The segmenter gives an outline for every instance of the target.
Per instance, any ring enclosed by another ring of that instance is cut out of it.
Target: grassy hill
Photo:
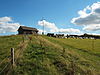
[[[100,39],[95,40],[93,39],[68,39],[56,38],[44,36],[35,36],[31,35],[25,36],[21,35],[17,35],[15,36],[1,36],[0,39],[0,75],[100,75]],[[11,57],[10,56],[10,48],[14,48],[15,50],[15,61],[13,69],[12,66],[10,62]]]

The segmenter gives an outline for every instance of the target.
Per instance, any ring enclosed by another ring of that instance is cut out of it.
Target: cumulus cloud
[[[12,32],[16,32],[18,28],[20,25],[19,23],[15,23],[11,22],[13,21],[11,17],[1,17],[0,20],[0,33],[5,33]]]
[[[43,21],[38,21],[38,25],[43,26],[50,29],[51,32],[57,32],[58,30],[58,29],[55,24],[56,23],[52,23],[45,21],[47,20],[41,20]]]
[[[100,35],[100,33],[92,33],[92,35]]]
[[[11,17],[1,17],[0,20],[0,22],[8,22],[12,21]]]
[[[100,25],[91,25],[93,26],[89,25],[88,26],[84,26],[83,30],[90,31],[95,31],[100,30]]]
[[[82,32],[78,29],[68,28],[70,29],[59,29],[59,32],[66,33],[80,33]]]
[[[42,29],[38,29],[39,32],[37,33],[42,34],[43,30]],[[44,32],[46,32],[45,30]]]
[[[79,17],[74,18],[70,21],[74,24],[79,25],[84,25],[84,28],[82,29],[87,30],[92,30],[90,31],[94,30],[92,31],[97,30],[99,30],[100,28],[100,2],[96,2],[98,3],[94,3],[90,6],[88,6],[82,10],[78,11]]]
[[[38,21],[38,25],[43,26],[46,28],[49,28],[51,32],[58,32],[58,28],[56,27],[55,23],[51,23],[46,21],[47,20],[41,20],[43,21]]]
[[[45,21],[47,20],[42,20],[44,21],[38,21],[38,25],[43,26],[44,26],[44,27],[49,29],[49,32],[54,32],[67,33],[80,33],[82,32],[78,29],[70,28],[63,29],[65,28],[59,28],[54,24],[56,23],[52,23]],[[43,32],[43,30],[39,30],[42,32]]]

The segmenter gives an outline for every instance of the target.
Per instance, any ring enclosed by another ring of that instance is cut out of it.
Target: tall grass
[[[31,38],[28,43],[27,41],[28,46],[24,48],[22,55],[17,61],[15,71],[15,75],[99,75],[100,73],[100,66],[99,68],[100,63],[100,59],[99,52],[100,54],[99,47],[100,49],[99,43],[100,45],[100,40],[86,39],[67,39],[55,38],[44,36],[38,36],[28,35],[27,38],[29,37]],[[23,40],[22,36],[9,36],[7,37],[0,37],[1,40],[0,40],[1,52],[2,56],[1,54],[0,60],[1,60],[6,57],[5,56],[9,55],[9,49],[10,48],[13,46],[16,50],[18,48],[20,41],[24,41]],[[94,41],[94,50],[92,47]],[[5,54],[7,50],[8,52],[7,54]],[[5,46],[5,47],[2,46],[6,45]],[[2,42],[4,43],[1,43]]]

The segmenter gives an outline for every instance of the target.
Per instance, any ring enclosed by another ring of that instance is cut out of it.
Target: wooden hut
[[[38,34],[38,30],[35,28],[23,26],[20,26],[18,30],[18,34]]]

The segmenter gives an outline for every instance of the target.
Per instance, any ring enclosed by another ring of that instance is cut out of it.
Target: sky
[[[43,25],[44,27],[45,34],[48,33],[56,33],[73,34],[85,34],[83,33],[93,34],[97,35],[100,34],[100,1],[98,0],[0,0],[0,35],[10,35],[19,33],[17,31],[20,26],[26,26],[36,28],[40,31],[38,32],[41,33],[43,32]]]

